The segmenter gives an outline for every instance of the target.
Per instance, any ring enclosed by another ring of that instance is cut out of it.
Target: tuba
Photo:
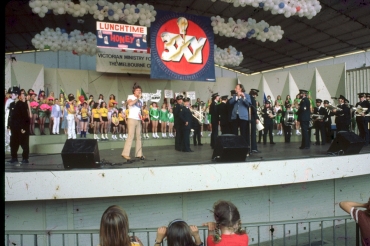
[[[194,109],[190,107],[189,108],[192,113],[193,117],[194,117],[198,120],[200,124],[203,124],[204,116],[202,112]]]

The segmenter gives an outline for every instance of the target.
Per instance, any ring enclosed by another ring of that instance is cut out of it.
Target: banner
[[[188,97],[192,100],[196,100],[196,95],[195,91],[187,91],[186,93],[187,97]]]
[[[210,18],[208,17],[198,16],[181,13],[176,13],[158,10],[155,21],[151,24],[150,39],[151,55],[152,59],[151,74],[151,78],[158,79],[167,79],[197,81],[204,81],[215,82],[214,53],[214,36]]]
[[[171,90],[164,90],[164,98],[173,98],[173,91]]]
[[[130,25],[118,23],[114,23],[102,22],[96,21],[97,39],[97,47],[102,48],[128,49],[145,50],[147,49],[147,27],[141,26]]]
[[[100,72],[111,73],[122,73],[145,74],[150,74],[151,62],[151,55],[148,53],[140,53],[133,51],[134,52],[125,51],[114,49],[100,49],[96,56],[96,71]]]

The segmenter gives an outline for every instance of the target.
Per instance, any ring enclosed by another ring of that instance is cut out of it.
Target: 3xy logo
[[[165,23],[159,28],[157,37],[156,38],[156,47],[161,60],[166,67],[172,71],[178,74],[188,75],[193,74],[201,70],[205,65],[209,58],[210,46],[206,34],[203,29],[194,22],[183,17],[179,17],[170,20]]]

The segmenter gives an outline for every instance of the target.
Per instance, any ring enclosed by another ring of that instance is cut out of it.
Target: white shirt
[[[143,102],[140,98],[136,103],[131,106],[128,105],[128,107],[129,113],[127,117],[131,119],[140,120],[141,120],[139,115],[141,115],[141,109],[143,105]],[[127,99],[127,101],[130,100],[135,100],[138,98],[134,95],[129,95]]]

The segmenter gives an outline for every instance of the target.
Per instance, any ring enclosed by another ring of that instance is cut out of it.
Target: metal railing
[[[338,217],[327,217],[311,219],[281,221],[254,223],[245,223],[241,225],[246,231],[249,237],[249,245],[267,246],[286,245],[339,245],[351,246],[355,245],[359,246],[359,230],[356,224],[350,216],[340,216]],[[5,240],[4,245],[12,245],[57,246],[65,245],[88,246],[95,246],[99,244],[99,229],[83,230],[78,229],[74,230],[5,230]],[[130,229],[130,234],[138,236],[145,246],[149,246],[154,245],[157,228],[144,228],[140,229]],[[201,237],[206,246],[207,232],[207,227],[198,227]],[[164,240],[163,246],[167,245]]]

